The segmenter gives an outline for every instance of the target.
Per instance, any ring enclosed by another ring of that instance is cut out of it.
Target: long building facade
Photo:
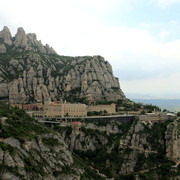
[[[75,104],[59,102],[51,102],[51,101],[50,97],[49,99],[45,101],[44,106],[44,113],[46,117],[56,117],[73,116],[86,116],[87,114],[86,105],[84,104]]]
[[[87,106],[86,104],[74,103],[65,103],[60,101],[52,102],[50,97],[44,101],[44,105],[36,107],[34,104],[24,105],[19,106],[19,104],[15,105],[13,105],[25,110],[30,111],[30,110],[32,111],[32,115],[36,117],[83,117],[87,116],[87,112],[94,111],[100,112],[101,111],[106,111],[110,114],[112,114],[116,113],[116,109],[115,104],[107,105],[103,105]]]
[[[96,105],[88,106],[87,108],[87,112],[98,111],[98,112],[106,110],[109,114],[113,114],[116,113],[116,105],[113,103],[109,105]]]

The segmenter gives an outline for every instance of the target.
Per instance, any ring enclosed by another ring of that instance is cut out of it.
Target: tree
[[[179,113],[178,111],[177,116],[180,117],[180,112]]]

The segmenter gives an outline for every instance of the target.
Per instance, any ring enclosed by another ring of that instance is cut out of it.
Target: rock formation
[[[81,132],[71,131],[71,134],[67,128],[59,131],[72,152],[78,153],[82,157],[91,161],[94,166],[107,175],[111,174],[110,178],[121,179],[125,179],[126,176],[131,177],[130,180],[135,178],[129,174],[136,174],[136,179],[147,179],[144,177],[150,177],[150,179],[165,179],[171,179],[179,177],[179,170],[177,170],[180,159],[180,153],[179,149],[180,145],[179,124],[178,120],[155,124],[144,124],[142,121],[126,122],[126,125],[120,122],[112,120],[106,123],[102,121],[96,122],[90,121],[82,123]]]
[[[85,165],[81,159],[76,159],[74,155],[69,151],[68,146],[64,142],[60,134],[42,125],[42,126],[36,122],[27,115],[20,110],[9,107],[0,103],[0,110],[1,108],[0,116],[4,115],[0,119],[0,180],[17,180],[24,179],[31,180],[29,179],[46,180],[74,180],[72,179],[80,180],[84,173],[87,175],[88,171],[86,172],[87,166],[85,169]],[[14,117],[13,121],[8,119],[9,116]],[[97,173],[96,178],[99,179],[99,175]],[[88,178],[92,179],[90,173]]]
[[[43,46],[40,40],[38,41],[35,34],[26,34],[23,28],[18,28],[16,35],[12,38],[11,34],[8,28],[6,26],[0,33],[0,62],[1,60],[0,69],[0,98],[8,101],[11,103],[21,103],[42,102],[45,98],[50,97],[54,100],[62,99],[70,101],[74,101],[78,98],[80,102],[90,101],[88,102],[97,101],[115,101],[119,99],[126,99],[120,87],[118,78],[115,78],[113,74],[111,65],[100,56],[69,57],[57,55],[53,49],[49,45]]]
[[[0,38],[2,39],[4,43],[10,46],[10,44],[11,46],[13,42],[12,41],[12,36],[8,28],[8,27],[5,26],[4,28],[0,33]]]
[[[166,156],[170,159],[178,163],[180,163],[180,122],[177,120],[173,122],[168,125],[167,127],[166,136],[165,134],[166,142]]]
[[[53,129],[48,128],[44,125],[39,123],[31,118],[21,110],[17,108],[11,108],[6,104],[0,103],[0,180],[15,179],[65,179],[69,180],[76,179],[81,180],[92,179],[139,179],[159,179],[168,180],[179,179],[180,170],[179,165],[180,156],[179,149],[180,144],[179,131],[179,120],[169,121],[158,123],[144,123],[138,120],[120,121],[122,120],[89,120],[81,122],[81,127],[79,130],[67,123],[56,124]]]

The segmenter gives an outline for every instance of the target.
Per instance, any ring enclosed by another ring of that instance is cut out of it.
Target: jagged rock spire
[[[8,27],[6,26],[5,25],[3,29],[0,33],[0,38],[2,38],[3,39],[5,44],[12,45],[12,36]]]
[[[0,53],[6,53],[6,44],[8,45],[12,45],[12,49],[15,50],[21,51],[25,50],[39,52],[47,54],[56,54],[56,53],[53,48],[48,45],[44,46],[41,42],[42,41],[37,40],[37,38],[36,34],[32,33],[26,34],[23,28],[21,27],[19,27],[16,34],[14,38],[13,39],[9,29],[5,26],[3,30],[0,33],[0,40],[1,38],[0,45]]]
[[[15,40],[14,43],[15,47],[20,47],[24,48],[28,45],[27,41],[28,43],[27,37],[23,28],[21,27],[19,27],[15,36]]]

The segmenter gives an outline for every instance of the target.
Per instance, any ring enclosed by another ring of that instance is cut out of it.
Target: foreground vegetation
[[[50,166],[51,159],[55,158],[62,163],[57,165],[53,169],[51,166],[52,175],[55,177],[62,175],[64,176],[72,174],[73,175],[79,176],[83,179],[105,179],[89,168],[89,165],[85,162],[77,155],[73,153],[73,163],[66,158],[67,154],[71,155],[67,148],[62,140],[58,138],[57,132],[39,123],[28,115],[22,110],[10,106],[4,103],[0,103],[0,154],[6,154],[6,156],[11,156],[8,158],[17,158],[17,156],[20,158],[18,163],[23,163],[24,169],[21,164],[21,171],[20,167],[8,164],[8,162],[2,162],[0,156],[0,178],[5,173],[9,173],[21,179],[29,179],[21,173],[25,171],[31,179],[37,179],[41,176],[44,177],[48,175],[44,169]],[[31,150],[27,148],[26,144],[30,144],[33,143],[34,145]],[[3,141],[8,140],[9,137],[12,144],[8,144]],[[82,169],[81,173],[74,169]],[[40,152],[39,148],[42,148]]]
[[[95,122],[90,120],[86,121],[81,129],[80,133],[78,133],[70,127],[57,127],[51,129],[39,123],[35,120],[27,115],[24,111],[17,108],[13,108],[4,103],[0,103],[0,136],[1,140],[0,145],[0,151],[7,152],[13,157],[20,152],[18,148],[4,142],[3,140],[9,138],[17,139],[20,143],[20,148],[23,148],[27,142],[34,142],[37,144],[41,143],[49,150],[45,153],[52,155],[56,155],[57,148],[60,148],[58,155],[62,154],[63,156],[58,158],[65,164],[63,166],[59,164],[58,166],[61,170],[52,169],[54,178],[62,174],[66,175],[71,174],[77,175],[83,179],[95,179],[99,180],[103,179],[112,178],[116,180],[136,179],[137,175],[142,180],[149,180],[153,179],[168,180],[180,176],[180,166],[174,167],[175,163],[166,158],[165,133],[170,122],[169,121],[160,124],[146,125],[140,125],[144,128],[140,128],[137,132],[137,120],[124,123],[115,122],[113,121],[109,123],[101,120]],[[30,155],[27,157],[22,156],[25,173],[31,173],[33,178],[36,179],[38,174],[38,176],[46,176],[47,174],[42,169],[47,166],[48,158],[44,159],[41,151],[25,151]],[[65,134],[65,141],[71,151],[72,151],[73,163],[68,165],[63,157],[65,152],[63,149],[66,149],[63,141],[58,139],[59,134]],[[11,167],[1,162],[0,167],[0,173],[9,172],[17,176],[21,179],[24,177],[16,166]],[[143,149],[153,151],[148,154],[142,151],[133,148],[131,144],[133,136],[139,137],[139,142]],[[130,163],[135,162],[132,172],[130,169],[128,173],[123,172],[123,165]],[[117,129],[116,133],[109,132],[104,127],[111,127]],[[82,145],[72,148],[72,137],[76,140],[73,141]],[[120,142],[126,140],[128,146],[123,146]],[[85,127],[92,123],[96,129]],[[35,157],[37,156],[43,159],[38,161]],[[77,172],[77,169],[81,169],[81,173]],[[145,143],[142,143],[143,139],[145,139]]]

